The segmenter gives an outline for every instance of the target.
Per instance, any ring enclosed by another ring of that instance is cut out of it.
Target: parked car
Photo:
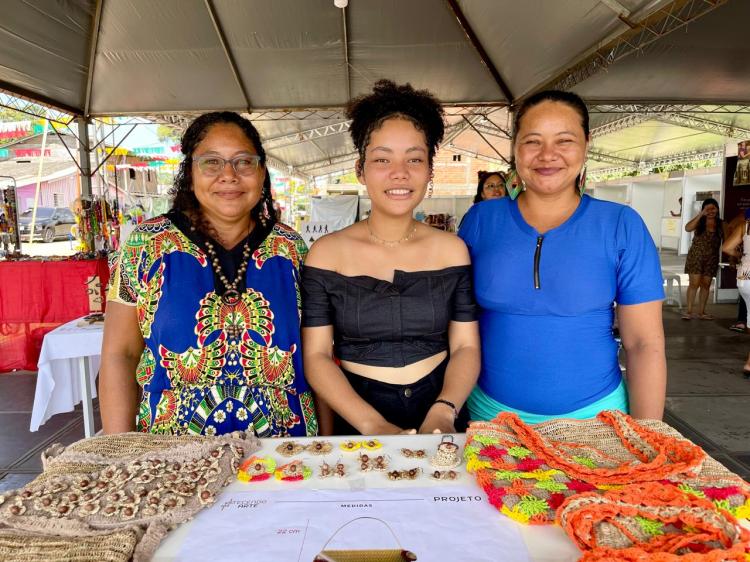
[[[37,210],[34,228],[33,239],[40,239],[44,242],[51,242],[59,238],[68,239],[76,223],[74,214],[70,209],[63,207],[38,207]],[[33,209],[28,209],[19,216],[19,229],[22,241],[28,242],[32,240],[29,231],[31,227]]]

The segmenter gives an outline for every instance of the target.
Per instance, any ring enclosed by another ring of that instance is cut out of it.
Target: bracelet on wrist
[[[453,402],[452,402],[445,399],[439,398],[434,401],[434,404],[443,404],[451,408],[454,418],[454,419],[458,418],[459,413],[458,410]]]

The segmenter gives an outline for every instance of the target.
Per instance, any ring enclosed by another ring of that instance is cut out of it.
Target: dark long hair
[[[502,182],[505,182],[506,178],[505,173],[498,171],[485,171],[481,170],[477,172],[478,177],[478,181],[477,190],[474,198],[473,203],[478,203],[484,200],[483,197],[483,192],[484,184],[489,177],[496,175],[500,177]]]
[[[199,203],[193,190],[193,179],[192,174],[193,154],[197,146],[205,137],[209,129],[216,124],[233,124],[239,127],[251,142],[260,159],[259,165],[266,168],[266,156],[258,131],[249,120],[234,112],[223,111],[207,113],[196,118],[185,131],[181,140],[181,150],[184,156],[169,194],[173,197],[172,210],[181,211],[191,218],[194,227],[204,233],[215,237],[215,233],[204,217]],[[277,216],[274,208],[271,190],[270,174],[266,169],[261,198],[249,213],[255,224],[271,225],[277,221]]]
[[[705,209],[709,205],[714,205],[717,209],[716,224],[715,228],[720,238],[723,238],[723,222],[718,213],[720,209],[719,204],[714,198],[708,198],[703,201],[701,210]],[[702,235],[706,230],[706,225],[707,221],[705,216],[701,216],[698,224],[695,230],[696,235]]]

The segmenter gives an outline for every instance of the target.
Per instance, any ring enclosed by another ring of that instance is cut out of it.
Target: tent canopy
[[[546,86],[564,87],[580,93],[592,106],[592,126],[599,129],[592,144],[601,166],[630,166],[670,154],[711,150],[750,129],[747,101],[750,97],[750,43],[745,39],[750,3],[743,0],[352,0],[344,11],[327,0],[7,0],[0,27],[0,89],[81,116],[190,114],[226,109],[250,113],[277,161],[309,176],[349,167],[354,159],[341,108],[350,97],[368,92],[375,81],[384,77],[430,90],[448,106],[448,147],[502,162],[498,153],[508,156],[509,105]],[[684,119],[685,115],[707,119],[709,124]],[[668,114],[684,116],[682,121],[662,119]]]

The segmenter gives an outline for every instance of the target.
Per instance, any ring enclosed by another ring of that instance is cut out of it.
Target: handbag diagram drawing
[[[412,552],[403,548],[391,527],[384,521],[380,519],[372,517],[358,517],[346,523],[337,529],[333,534],[326,542],[321,551],[313,560],[313,562],[411,562],[417,560],[417,556]],[[361,520],[372,520],[380,523],[388,529],[396,542],[397,548],[389,549],[357,549],[327,550],[328,546],[335,537],[346,527],[352,523]]]

